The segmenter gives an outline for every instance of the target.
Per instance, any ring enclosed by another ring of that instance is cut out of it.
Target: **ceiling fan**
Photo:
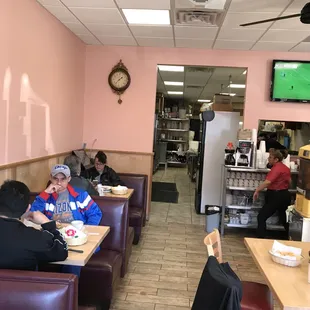
[[[259,24],[276,21],[281,20],[283,20],[293,18],[300,17],[300,19],[301,23],[308,24],[310,24],[310,2],[309,2],[302,8],[301,13],[284,16],[268,19],[263,20],[259,21],[242,24],[239,26],[243,26],[244,27]]]

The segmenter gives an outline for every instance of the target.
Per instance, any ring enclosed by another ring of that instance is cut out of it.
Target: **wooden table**
[[[85,253],[79,253],[68,251],[68,258],[64,261],[53,262],[52,264],[70,265],[79,266],[85,266],[86,264],[94,253],[97,248],[104,239],[108,234],[111,228],[107,226],[100,226],[84,225],[86,231],[91,234],[88,237],[88,241],[84,245],[78,246],[69,246],[69,249],[83,250]]]
[[[111,193],[113,192],[108,193],[104,193],[104,195],[102,196],[107,197],[115,198],[126,199],[130,199],[133,194],[134,190],[135,189],[128,189],[128,190],[127,194],[123,195],[118,195]]]
[[[308,253],[310,250],[310,242],[280,241],[281,243],[295,247],[302,248],[302,254],[305,258],[301,266],[293,268],[278,264],[272,261],[271,256],[268,252],[272,247],[274,241],[272,240],[245,238],[245,244],[252,256],[254,260],[264,277],[268,285],[284,310],[310,310],[310,285],[308,282]]]

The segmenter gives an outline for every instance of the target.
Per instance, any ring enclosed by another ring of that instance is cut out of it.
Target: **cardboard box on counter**
[[[231,96],[227,95],[214,94],[212,109],[215,111],[227,111],[232,112],[233,110],[232,101]]]

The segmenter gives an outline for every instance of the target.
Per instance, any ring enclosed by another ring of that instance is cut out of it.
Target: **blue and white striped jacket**
[[[87,225],[98,225],[102,217],[102,213],[99,207],[89,195],[86,191],[74,188],[69,184],[67,188],[69,193],[69,202],[72,213],[74,220],[81,220]],[[43,191],[40,195],[37,196],[31,207],[31,211],[40,211],[46,215],[49,219],[53,218],[54,211],[58,195],[57,193],[49,194]]]

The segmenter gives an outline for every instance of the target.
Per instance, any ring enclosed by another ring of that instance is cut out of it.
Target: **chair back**
[[[214,231],[213,232],[208,234],[204,239],[204,243],[206,246],[207,247],[208,257],[213,256],[215,256],[220,264],[221,262],[222,264],[222,252],[220,236],[218,229],[214,229]]]
[[[56,310],[78,310],[78,280],[76,276],[71,274],[67,274],[14,270],[0,270],[0,309],[11,310],[17,310],[21,309],[26,310]]]

